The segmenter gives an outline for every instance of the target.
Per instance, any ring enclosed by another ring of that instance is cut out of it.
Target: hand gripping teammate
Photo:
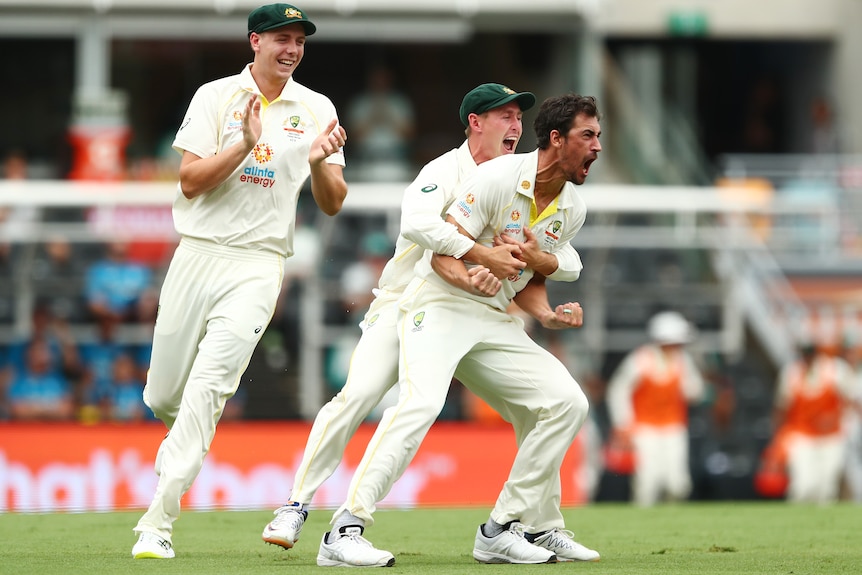
[[[559,507],[560,465],[588,413],[588,399],[562,363],[523,332],[523,323],[506,312],[512,300],[547,327],[575,327],[583,321],[580,306],[573,302],[550,309],[546,292],[539,298],[535,286],[543,286],[544,278],[572,281],[560,258],[584,222],[586,209],[574,186],[584,182],[601,149],[599,115],[594,98],[570,94],[545,100],[534,123],[539,149],[527,154],[505,155],[481,164],[447,211],[447,220],[479,244],[491,246],[500,235],[519,246],[527,268],[504,279],[496,297],[485,297],[446,281],[463,262],[428,252],[417,265],[415,275],[399,300],[398,331],[400,342],[399,401],[384,413],[351,482],[345,503],[334,513],[332,532],[351,535],[322,543],[317,564],[359,566],[364,557],[393,557],[358,536],[364,526],[372,524],[376,503],[383,499],[408,465],[443,406],[453,374],[513,424],[519,448],[509,476],[487,522],[477,528],[472,556],[483,563],[546,563],[561,560],[597,561],[600,554],[574,541],[572,532],[566,530]]]
[[[226,401],[236,393],[240,378],[272,316],[283,279],[284,259],[292,255],[296,204],[301,188],[310,175],[312,193],[321,211],[332,216],[340,210],[348,189],[343,177],[345,132],[338,124],[336,110],[328,98],[297,83],[291,76],[303,58],[306,38],[317,29],[302,10],[288,4],[271,4],[254,9],[248,16],[249,39],[254,61],[238,74],[208,83],[197,89],[173,145],[182,155],[178,191],[173,208],[175,227],[182,237],[162,286],[144,400],[169,430],[156,455],[158,484],[150,506],[133,530],[140,535],[131,552],[135,558],[173,558],[172,525],[180,513],[180,500],[199,473]]]
[[[499,289],[499,283],[494,274],[504,277],[520,271],[525,264],[512,256],[513,248],[489,248],[459,234],[455,227],[444,222],[442,216],[455,197],[463,181],[476,170],[477,165],[497,156],[514,153],[522,132],[522,112],[535,104],[535,97],[528,92],[518,93],[500,84],[481,84],[464,96],[460,109],[460,117],[466,128],[467,139],[459,148],[451,150],[426,165],[405,192],[402,203],[401,235],[397,238],[395,254],[383,270],[376,297],[362,323],[362,336],[353,354],[348,378],[342,390],[320,410],[310,432],[303,458],[296,472],[289,503],[275,511],[276,517],[263,529],[262,540],[290,549],[298,539],[311,501],[318,488],[337,468],[347,444],[359,425],[398,380],[398,339],[395,327],[397,312],[396,302],[413,275],[414,266],[423,254],[425,248],[482,263],[471,270],[472,289],[482,293]],[[362,564],[385,564],[395,560],[387,553],[374,552],[359,559]],[[573,249],[565,254],[567,268],[580,270],[580,261]],[[342,543],[361,539],[357,536]]]

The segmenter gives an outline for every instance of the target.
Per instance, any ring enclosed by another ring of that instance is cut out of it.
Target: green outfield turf
[[[692,503],[641,510],[625,504],[598,504],[565,510],[566,521],[581,542],[600,551],[603,559],[599,563],[526,566],[477,564],[470,555],[476,526],[486,518],[488,509],[428,509],[409,511],[378,511],[376,524],[365,533],[376,545],[394,552],[396,563],[388,572],[423,574],[572,572],[629,575],[705,575],[714,574],[837,575],[862,573],[862,505],[844,504],[826,507],[765,503]],[[0,573],[17,575],[158,573],[165,574],[292,574],[324,571],[314,563],[320,538],[326,529],[331,512],[322,510],[311,513],[298,546],[288,552],[261,542],[259,533],[271,516],[270,512],[185,512],[175,526],[174,541],[177,558],[173,560],[133,560],[129,553],[135,538],[131,531],[140,512],[93,514],[0,514]]]

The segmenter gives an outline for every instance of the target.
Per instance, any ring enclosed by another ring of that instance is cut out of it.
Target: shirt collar
[[[519,175],[517,187],[517,192],[530,198],[534,198],[535,184],[536,175],[538,167],[538,149],[523,155],[528,156],[523,163]],[[566,181],[559,195],[557,202],[557,206],[558,210],[563,210],[572,207],[574,204],[575,184]]]
[[[261,95],[261,92],[256,83],[251,73],[252,64],[249,62],[241,72],[239,76],[240,85],[244,90],[249,91],[255,94]],[[298,100],[298,85],[291,75],[286,83],[280,95],[279,99],[284,100]]]
[[[466,176],[473,174],[476,170],[477,165],[470,151],[469,144],[466,139],[463,144],[456,150],[456,155],[462,182],[466,180]]]

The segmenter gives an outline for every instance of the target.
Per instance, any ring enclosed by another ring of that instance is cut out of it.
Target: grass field
[[[427,509],[407,511],[378,511],[376,524],[365,532],[368,539],[396,555],[396,565],[388,571],[409,574],[513,573],[528,574],[560,570],[606,575],[815,574],[846,575],[862,573],[862,506],[849,504],[821,507],[791,505],[781,502],[691,503],[640,510],[626,504],[598,504],[565,510],[566,521],[581,542],[603,553],[599,563],[526,566],[477,564],[471,556],[474,533],[478,524],[486,519],[488,509]],[[272,515],[268,511],[240,512],[185,512],[175,526],[174,541],[177,558],[173,560],[133,560],[129,553],[135,539],[131,530],[141,512],[93,514],[0,514],[0,573],[17,575],[158,573],[163,574],[292,574],[324,571],[314,563],[320,538],[328,525],[330,511],[312,511],[298,546],[288,552],[261,542],[259,532]]]

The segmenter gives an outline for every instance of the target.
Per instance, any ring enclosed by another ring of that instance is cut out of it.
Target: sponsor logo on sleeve
[[[240,110],[234,110],[230,115],[227,123],[225,127],[225,131],[229,133],[231,132],[242,131],[242,121],[243,115]]]
[[[460,212],[466,217],[468,218],[472,215],[472,210],[471,206],[475,203],[475,196],[471,193],[457,203],[456,208]]]

